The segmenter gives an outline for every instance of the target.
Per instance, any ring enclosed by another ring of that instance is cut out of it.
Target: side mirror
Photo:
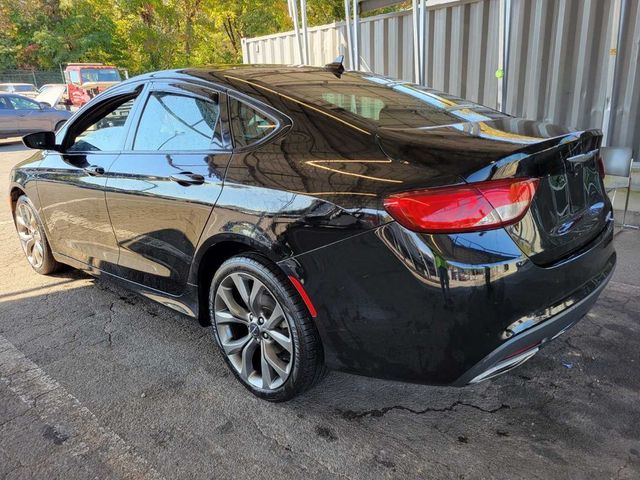
[[[43,101],[39,102],[38,102],[41,109],[47,109],[47,110],[51,108],[53,106],[48,103]]]
[[[32,149],[47,150],[53,150],[60,151],[60,146],[56,144],[55,133],[50,131],[44,131],[28,134],[22,138],[23,144],[27,147]]]

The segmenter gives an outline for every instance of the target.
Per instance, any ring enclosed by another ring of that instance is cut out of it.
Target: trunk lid
[[[378,129],[378,143],[388,157],[409,164],[421,164],[444,173],[457,176],[461,182],[475,182],[495,179],[521,177],[539,178],[540,182],[530,209],[521,221],[506,228],[511,237],[532,261],[540,265],[550,265],[583,248],[601,233],[611,219],[611,207],[598,171],[598,158],[601,136],[598,130],[574,131],[561,127],[538,122],[508,117],[478,122],[466,122],[453,125],[398,130]]]

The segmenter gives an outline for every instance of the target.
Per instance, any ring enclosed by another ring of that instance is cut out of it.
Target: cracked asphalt
[[[0,207],[0,478],[84,479],[89,478],[331,478],[580,479],[640,479],[640,232],[624,231],[616,237],[620,267],[589,316],[522,367],[498,379],[462,389],[439,388],[369,379],[335,372],[308,394],[285,404],[271,404],[255,399],[229,374],[207,330],[191,320],[137,296],[112,283],[70,269],[47,278],[34,273],[23,258],[6,201]],[[13,165],[29,155],[18,143],[0,143],[0,191],[6,198],[8,173]]]

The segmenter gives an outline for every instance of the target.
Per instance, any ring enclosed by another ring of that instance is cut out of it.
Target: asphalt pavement
[[[333,372],[315,389],[289,403],[271,404],[254,398],[232,377],[215,346],[208,328],[110,283],[71,269],[46,278],[32,271],[22,253],[10,214],[7,200],[0,203],[0,479],[177,478],[200,479],[223,478],[288,478],[563,479],[640,479],[640,232],[628,230],[616,236],[619,264],[615,277],[586,318],[522,367],[495,380],[462,389],[441,388],[384,381]],[[0,193],[7,199],[9,172],[13,165],[31,154],[17,143],[0,142]]]

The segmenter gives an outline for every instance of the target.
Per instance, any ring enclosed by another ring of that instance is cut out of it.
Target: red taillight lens
[[[538,179],[503,179],[456,186],[415,191],[392,195],[384,200],[385,207],[391,216],[403,226],[413,231],[428,233],[450,233],[493,229],[517,222],[524,216],[532,201],[538,184]]]

